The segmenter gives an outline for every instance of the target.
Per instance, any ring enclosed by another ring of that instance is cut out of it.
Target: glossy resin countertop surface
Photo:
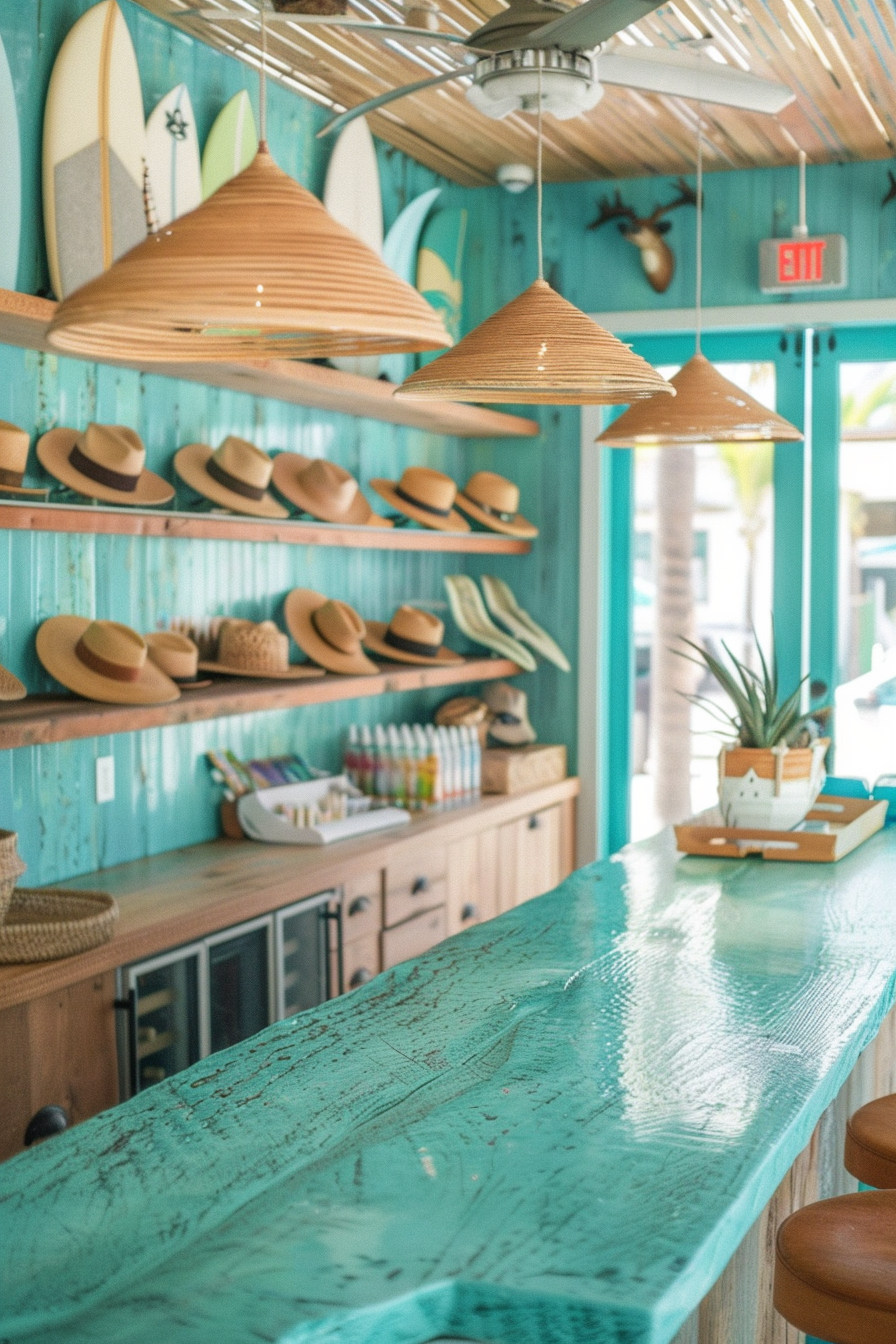
[[[365,988],[262,1033],[0,1168],[0,1338],[44,1344],[79,1341],[138,1344],[417,1344],[441,1335],[517,1344],[664,1344],[705,1294],[803,1146],[893,1001],[896,964],[896,828],[889,828],[835,866],[679,858],[666,834],[576,874],[555,891],[375,979]]]

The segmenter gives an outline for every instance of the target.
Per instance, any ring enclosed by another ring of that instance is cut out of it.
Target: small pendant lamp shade
[[[677,394],[674,400],[656,397],[632,406],[616,419],[596,440],[597,444],[612,447],[669,446],[741,441],[751,442],[764,441],[780,442],[801,441],[804,436],[795,426],[761,404],[722,375],[699,351],[670,380]]]
[[[55,348],[88,357],[153,361],[205,361],[272,357],[309,359],[340,355],[409,352],[447,348],[452,342],[435,310],[350,231],[336,222],[313,195],[278,168],[263,142],[253,162],[200,206],[130,250],[105,272],[60,303],[48,334]]]
[[[406,399],[449,399],[477,402],[571,404],[620,404],[659,394],[673,394],[673,388],[642,358],[557,293],[547,282],[539,278],[524,292],[483,322],[451,349],[408,377],[395,395]]]

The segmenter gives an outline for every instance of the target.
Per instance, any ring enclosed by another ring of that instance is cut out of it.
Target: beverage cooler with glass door
[[[131,1096],[214,1053],[247,1039],[273,1022],[315,1006],[340,992],[341,903],[336,893],[330,891],[119,970],[117,999],[121,1096]]]

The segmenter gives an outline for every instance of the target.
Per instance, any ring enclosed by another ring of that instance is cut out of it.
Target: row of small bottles
[[[481,792],[482,751],[478,733],[473,727],[392,724],[385,726],[351,725],[344,754],[344,769],[352,783],[366,795],[378,801],[392,803],[414,811],[440,804],[463,802],[478,798]]]

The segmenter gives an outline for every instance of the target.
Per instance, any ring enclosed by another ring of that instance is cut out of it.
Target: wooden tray
[[[821,794],[801,826],[791,831],[780,831],[725,827],[716,808],[699,814],[674,828],[678,849],[689,854],[717,857],[741,858],[752,853],[767,859],[795,861],[832,862],[839,860],[883,827],[887,810],[887,801],[830,796]]]

